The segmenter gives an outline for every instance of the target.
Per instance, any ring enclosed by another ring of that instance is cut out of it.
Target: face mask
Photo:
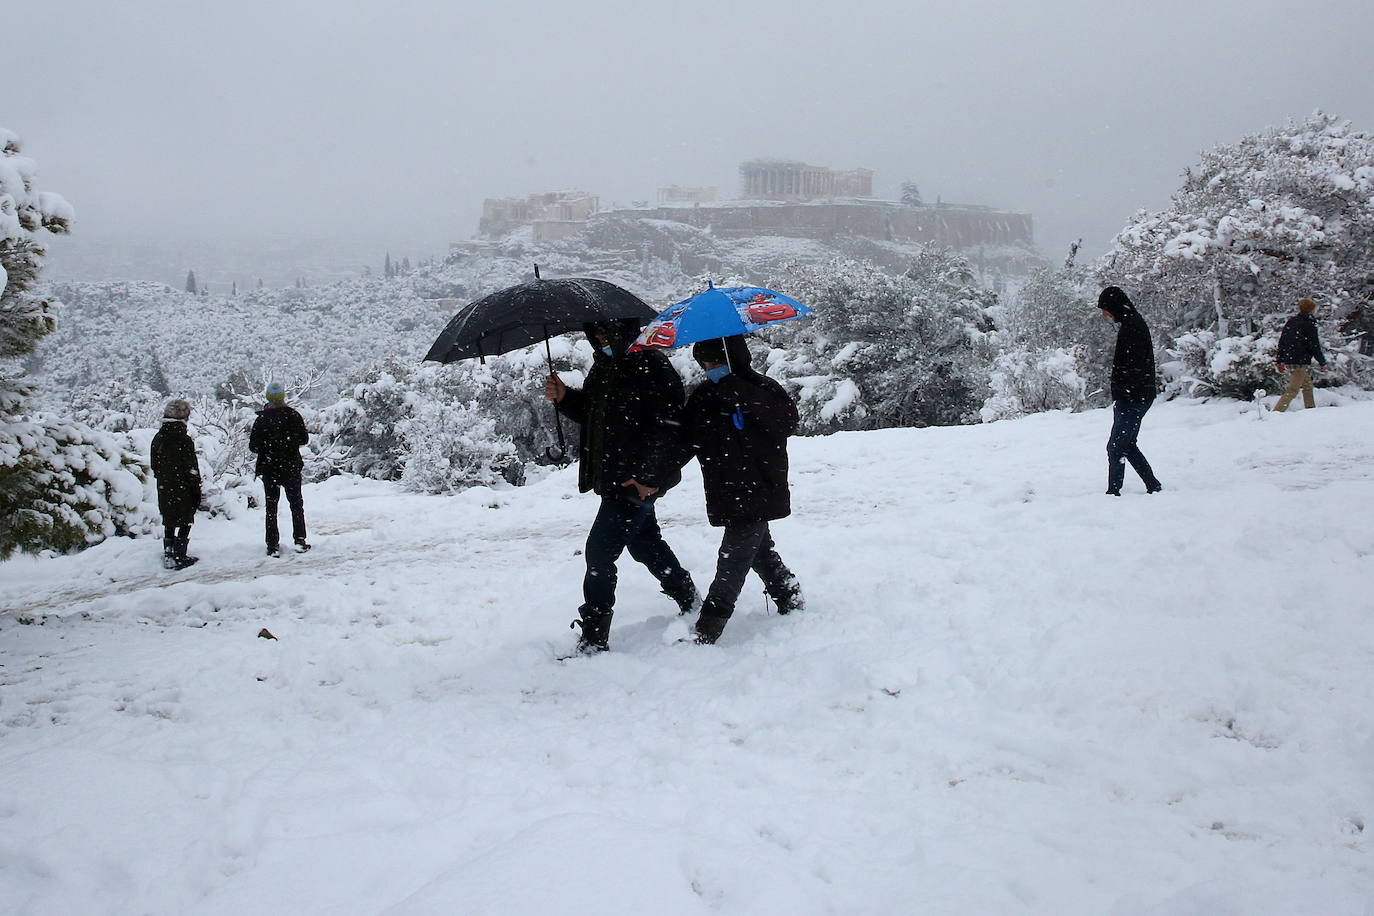
[[[708,379],[714,383],[718,383],[732,372],[728,365],[721,365],[713,368],[704,370]]]

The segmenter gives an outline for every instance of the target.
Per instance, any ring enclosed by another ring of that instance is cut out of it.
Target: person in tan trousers
[[[1284,412],[1301,390],[1305,408],[1313,408],[1315,403],[1310,364],[1314,358],[1321,367],[1326,367],[1326,360],[1320,344],[1317,325],[1314,316],[1317,306],[1314,300],[1305,297],[1298,303],[1299,313],[1288,320],[1280,336],[1277,351],[1277,367],[1280,372],[1289,371],[1289,384],[1273,410],[1277,412]]]

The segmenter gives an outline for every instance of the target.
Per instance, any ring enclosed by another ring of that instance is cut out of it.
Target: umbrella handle
[[[552,404],[558,443],[556,454],[552,446],[545,448],[545,457],[552,461],[560,466],[566,466],[569,462],[565,437],[561,424],[561,418],[558,412],[557,404]],[[549,374],[554,374],[548,331],[546,324],[544,328],[544,341]],[[538,270],[537,264],[535,268],[537,278]]]

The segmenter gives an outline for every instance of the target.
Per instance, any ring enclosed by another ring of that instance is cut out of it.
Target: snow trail
[[[611,653],[558,664],[580,596],[582,538],[595,508],[567,470],[518,490],[422,498],[373,482],[339,479],[306,490],[314,552],[277,561],[261,557],[260,515],[197,523],[191,545],[205,559],[187,573],[162,573],[154,540],[111,542],[73,557],[0,565],[0,875],[12,913],[950,913],[1365,912],[1374,884],[1366,822],[1373,814],[1374,597],[1368,591],[1374,546],[1374,402],[1257,419],[1248,404],[1160,404],[1147,417],[1140,441],[1167,489],[1148,498],[1132,478],[1120,500],[1102,496],[1108,414],[1044,415],[981,427],[854,433],[793,442],[795,516],[774,526],[779,549],[803,580],[809,608],[793,617],[768,614],[752,579],[719,646],[664,645],[675,608],[644,572],[625,559]],[[705,524],[698,474],[660,504],[666,538],[704,586],[720,533]]]

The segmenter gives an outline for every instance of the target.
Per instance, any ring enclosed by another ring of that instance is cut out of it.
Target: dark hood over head
[[[639,334],[643,324],[636,318],[622,318],[599,323],[588,323],[583,325],[583,330],[592,344],[594,352],[597,356],[601,356],[594,334],[599,327],[606,332],[608,342],[616,356],[624,356]]]
[[[752,368],[752,357],[745,335],[734,335],[723,338],[714,338],[701,341],[694,345],[693,352],[694,356],[712,363],[727,362],[733,371],[747,370]]]
[[[1108,286],[1101,291],[1098,301],[1098,308],[1107,311],[1118,321],[1135,312],[1133,304],[1125,292],[1117,286]]]

